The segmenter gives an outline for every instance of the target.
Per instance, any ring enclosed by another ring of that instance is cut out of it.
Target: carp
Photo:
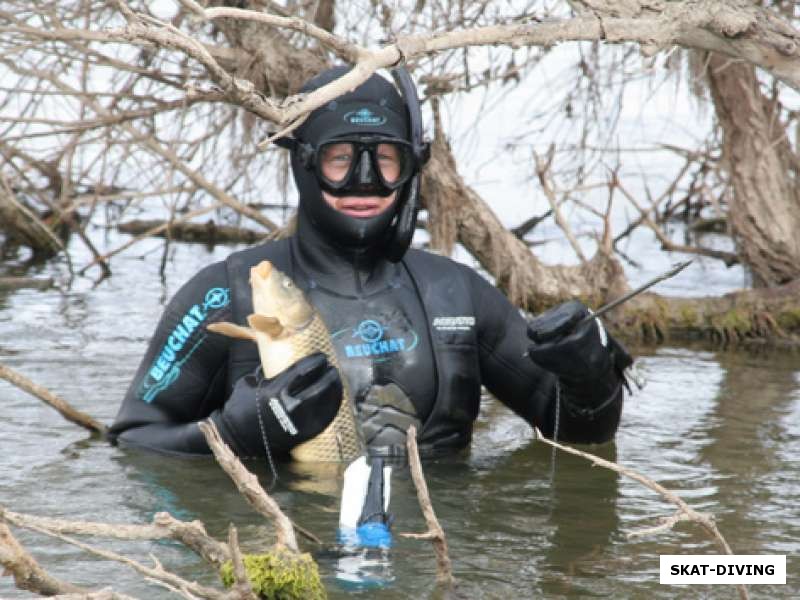
[[[263,261],[249,270],[254,312],[247,317],[249,327],[223,322],[208,324],[207,330],[237,338],[254,340],[257,344],[264,376],[271,379],[302,358],[316,352],[323,352],[334,367],[341,373],[329,332],[320,315],[288,276],[277,269],[268,261]],[[366,452],[355,410],[343,376],[343,398],[336,416],[323,432],[291,450],[292,459],[302,462],[350,462]]]

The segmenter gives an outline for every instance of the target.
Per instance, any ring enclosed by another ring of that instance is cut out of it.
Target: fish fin
[[[212,332],[240,339],[255,340],[256,338],[255,332],[250,328],[227,322],[215,322],[207,325],[206,329]]]
[[[258,331],[265,333],[271,337],[275,338],[281,335],[284,330],[283,326],[277,318],[265,316],[261,314],[256,313],[248,316],[247,320],[250,327]]]

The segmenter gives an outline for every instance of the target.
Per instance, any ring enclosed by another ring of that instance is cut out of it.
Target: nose
[[[375,180],[370,158],[368,150],[363,150],[359,162],[359,184],[366,185],[374,184]]]

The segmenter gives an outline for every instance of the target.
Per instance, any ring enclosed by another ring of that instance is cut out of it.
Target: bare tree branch
[[[663,249],[673,251],[695,254],[720,259],[728,266],[738,263],[739,259],[737,255],[732,253],[714,249],[677,244],[673,243],[662,229],[654,222],[645,209],[641,207],[632,194],[627,191],[626,188],[617,182],[616,186],[641,214],[641,220],[653,231],[660,242]]]
[[[213,421],[207,420],[198,424],[220,465],[231,478],[238,489],[244,496],[255,510],[275,523],[277,539],[277,545],[285,547],[294,552],[299,550],[291,520],[284,514],[277,503],[263,490],[256,476],[246,469],[222,439]]]
[[[678,507],[678,511],[683,517],[671,517],[666,522],[671,526],[682,520],[686,520],[696,523],[701,526],[724,553],[730,555],[734,554],[728,543],[717,528],[713,516],[695,511],[681,498],[677,494],[635,471],[592,454],[575,449],[544,437],[538,428],[534,428],[535,438],[553,447],[571,454],[585,458],[594,464],[612,470],[636,481],[655,492]],[[749,597],[746,587],[742,585],[738,585],[740,597],[745,600]],[[663,530],[663,524],[654,530],[659,532]]]
[[[534,152],[534,158],[536,165],[536,170],[540,183],[554,215],[555,221],[562,230],[574,251],[580,260],[584,265],[588,262],[576,239],[568,222],[564,217],[559,207],[558,201],[548,180],[548,171],[552,163],[554,146],[551,146],[546,160],[541,159],[538,154]]]
[[[406,436],[407,454],[413,481],[417,492],[418,500],[428,528],[427,532],[420,534],[400,534],[405,537],[430,540],[433,544],[437,562],[437,581],[447,586],[451,586],[455,583],[445,535],[433,509],[425,479],[423,474],[416,441],[416,429],[413,425],[408,428]]]
[[[0,377],[26,392],[38,398],[59,412],[65,419],[93,432],[105,436],[107,431],[107,427],[86,414],[73,408],[69,403],[46,389],[36,384],[21,374],[0,363]]]
[[[19,543],[14,537],[7,525],[0,521],[0,563],[14,578],[16,584],[18,588],[46,595],[51,595],[72,593],[85,594],[89,591],[74,585],[54,578],[44,571]]]
[[[186,522],[176,519],[166,512],[156,513],[150,525],[137,525],[63,520],[8,511],[0,507],[0,520],[4,520],[18,527],[43,529],[55,533],[84,535],[131,540],[150,540],[171,539],[182,543],[194,551],[210,564],[219,567],[230,558],[229,548],[223,543],[219,542],[208,535],[203,524],[199,521]]]
[[[77,547],[85,551],[103,558],[121,563],[129,566],[142,575],[160,584],[165,584],[173,588],[185,590],[195,596],[211,600],[231,600],[226,594],[215,589],[192,582],[187,581],[173,573],[167,571],[155,557],[151,556],[154,562],[154,567],[148,567],[130,558],[111,551],[102,549],[86,544],[68,536],[29,524],[30,529],[60,540]]]

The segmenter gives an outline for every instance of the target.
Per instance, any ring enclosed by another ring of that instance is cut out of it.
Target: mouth
[[[383,211],[383,204],[377,201],[368,199],[348,199],[341,202],[338,208],[339,211],[349,216],[357,218],[368,218],[376,216]]]

